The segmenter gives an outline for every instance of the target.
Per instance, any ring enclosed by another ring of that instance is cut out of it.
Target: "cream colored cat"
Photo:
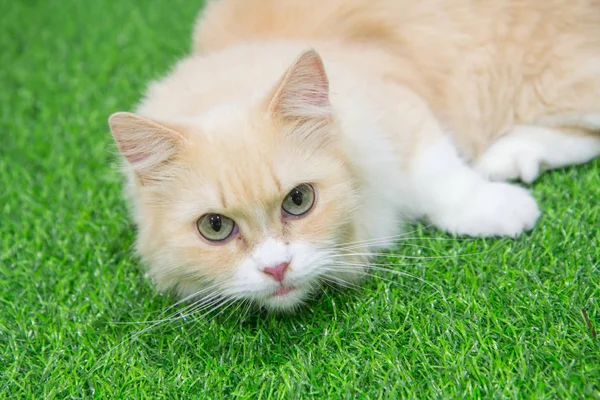
[[[271,309],[287,310],[297,305],[324,282],[354,282],[364,273],[367,255],[392,243],[404,222],[424,218],[447,232],[476,236],[517,235],[532,228],[540,213],[531,193],[517,185],[493,181],[517,178],[530,183],[543,170],[586,162],[600,154],[600,1],[518,0],[303,0],[223,0],[210,2],[199,20],[194,37],[195,54],[180,62],[169,76],[153,84],[135,114],[118,112],[110,117],[111,130],[124,158],[138,233],[137,248],[159,288],[207,302],[248,300]]]

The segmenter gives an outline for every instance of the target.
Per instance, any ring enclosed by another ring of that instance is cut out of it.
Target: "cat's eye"
[[[315,193],[313,187],[308,184],[303,184],[296,187],[289,192],[282,204],[282,208],[284,215],[288,216],[297,217],[304,215],[313,207],[315,200]]]
[[[232,237],[237,230],[236,224],[232,219],[220,214],[206,214],[197,220],[197,229],[202,236],[209,241],[214,242],[222,242]]]

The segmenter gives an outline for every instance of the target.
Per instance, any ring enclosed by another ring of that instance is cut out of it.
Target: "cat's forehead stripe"
[[[217,188],[219,196],[218,195],[219,198],[223,209],[226,209],[227,207],[227,202],[223,186],[220,181],[217,181]]]
[[[281,183],[278,178],[276,173],[275,172],[272,164],[271,163],[267,163],[268,168],[274,182],[276,186],[278,191],[280,192],[282,191],[282,187]]]
[[[231,207],[244,208],[253,203],[270,203],[274,201],[279,202],[282,195],[283,187],[278,177],[272,164],[265,160],[261,162],[257,162],[251,167],[245,165],[231,170],[224,170],[220,175],[216,187],[221,204],[223,208]]]

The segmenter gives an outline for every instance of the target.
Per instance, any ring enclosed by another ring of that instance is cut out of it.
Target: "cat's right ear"
[[[329,99],[329,84],[322,59],[316,51],[312,49],[302,53],[288,69],[277,85],[269,100],[268,110],[272,117],[287,120],[301,119],[305,120],[316,119],[323,119],[327,120],[331,118],[331,107]]]
[[[109,125],[113,136],[121,153],[132,167],[143,185],[160,179],[161,169],[172,160],[184,145],[187,140],[182,134],[175,130],[152,120],[132,113],[124,112],[117,112],[109,117]]]

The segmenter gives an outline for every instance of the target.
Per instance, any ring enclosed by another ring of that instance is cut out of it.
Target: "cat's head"
[[[343,273],[337,266],[342,245],[356,239],[356,230],[351,217],[358,204],[353,174],[341,148],[339,129],[329,101],[328,82],[322,61],[315,51],[307,51],[299,57],[266,97],[249,106],[229,105],[211,110],[193,119],[159,121],[129,113],[116,113],[110,117],[110,126],[121,153],[127,161],[138,233],[137,249],[149,266],[150,275],[161,289],[173,289],[181,295],[210,299],[231,299],[248,300],[271,309],[288,310],[301,303],[312,291],[323,283],[357,278],[354,273]]]

